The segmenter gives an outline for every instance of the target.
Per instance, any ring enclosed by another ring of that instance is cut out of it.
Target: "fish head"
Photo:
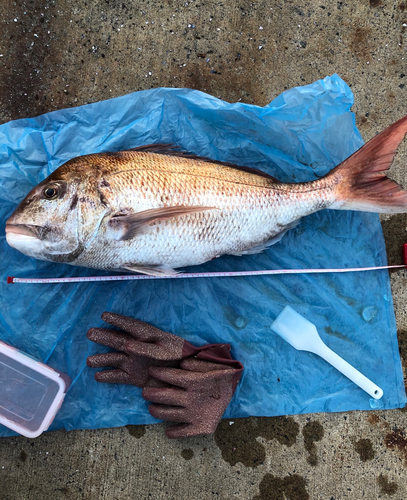
[[[6,223],[6,239],[9,245],[28,256],[43,260],[68,263],[74,261],[88,245],[90,241],[96,234],[103,216],[106,211],[106,207],[102,202],[95,185],[96,181],[90,170],[75,168],[75,164],[68,167],[72,161],[65,164],[32,189],[21,202]]]

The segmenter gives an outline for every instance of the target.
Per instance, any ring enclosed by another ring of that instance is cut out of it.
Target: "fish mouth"
[[[6,242],[12,247],[27,255],[32,256],[37,255],[39,250],[41,247],[41,226],[21,224],[14,224],[6,223]]]
[[[41,239],[40,236],[43,228],[40,226],[25,224],[14,224],[6,223],[6,229],[5,227],[6,234],[6,238],[11,235],[13,239],[31,239],[29,238],[37,239]]]

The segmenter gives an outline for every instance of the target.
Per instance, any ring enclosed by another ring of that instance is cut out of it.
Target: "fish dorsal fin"
[[[169,154],[174,153],[174,149],[178,148],[179,147],[174,144],[167,144],[164,143],[160,144],[152,144],[140,146],[133,148],[128,149],[127,151],[148,152],[160,154]]]
[[[254,168],[243,166],[228,162],[224,162],[205,157],[192,154],[188,152],[176,150],[180,147],[173,144],[150,144],[118,152],[108,152],[103,154],[114,156],[121,156],[128,152],[149,153],[160,154],[160,155],[185,158],[210,163],[217,164],[243,171],[266,178],[274,182],[280,182],[276,178],[260,170]]]
[[[193,206],[173,206],[171,207],[164,207],[152,209],[130,214],[117,214],[111,217],[108,224],[109,229],[113,231],[115,235],[115,239],[120,241],[130,239],[143,232],[143,229],[154,222],[182,216],[204,211],[216,209],[215,207]]]

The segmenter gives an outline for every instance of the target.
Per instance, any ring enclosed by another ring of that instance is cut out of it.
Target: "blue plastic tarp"
[[[388,271],[343,274],[264,276],[254,277],[90,283],[82,284],[6,284],[6,276],[35,277],[87,276],[104,273],[31,259],[8,246],[5,237],[5,221],[31,188],[72,157],[95,152],[120,150],[153,143],[174,143],[195,154],[261,169],[284,181],[308,181],[321,177],[363,144],[350,109],[353,103],[352,91],[336,74],[309,85],[286,91],[264,108],[240,103],[230,104],[198,91],[162,88],[138,92],[106,101],[53,112],[31,119],[20,119],[0,126],[0,254],[0,339],[68,374],[73,382],[64,403],[51,428],[84,429],[156,422],[149,414],[140,389],[132,386],[97,384],[94,379],[94,371],[86,366],[86,356],[105,350],[86,339],[87,328],[104,325],[99,315],[106,310],[132,316],[179,335],[193,343],[230,342],[233,346],[232,354],[245,365],[244,375],[226,412],[225,417],[268,416],[304,413],[403,407],[406,401]],[[277,244],[261,254],[238,257],[226,256],[193,269],[199,271],[257,270],[261,269],[378,266],[386,264],[385,244],[377,214],[325,210],[305,218]],[[312,354],[296,351],[270,330],[271,323],[287,303],[315,324],[327,345],[385,390],[383,398],[377,402],[321,359]],[[2,427],[0,436],[11,432]]]

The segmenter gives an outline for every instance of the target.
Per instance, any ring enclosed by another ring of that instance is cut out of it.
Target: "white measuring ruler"
[[[332,273],[338,273],[372,271],[387,269],[406,268],[406,264],[402,265],[384,266],[375,267],[331,269],[291,269],[240,271],[222,272],[186,273],[180,273],[175,275],[165,276],[137,275],[88,276],[84,277],[39,278],[24,278],[8,277],[6,282],[10,284],[19,283],[24,283],[37,284],[46,283],[50,284],[67,283],[96,282],[116,281],[139,280],[181,279],[194,278],[213,278],[236,277],[274,275],[295,274]]]

